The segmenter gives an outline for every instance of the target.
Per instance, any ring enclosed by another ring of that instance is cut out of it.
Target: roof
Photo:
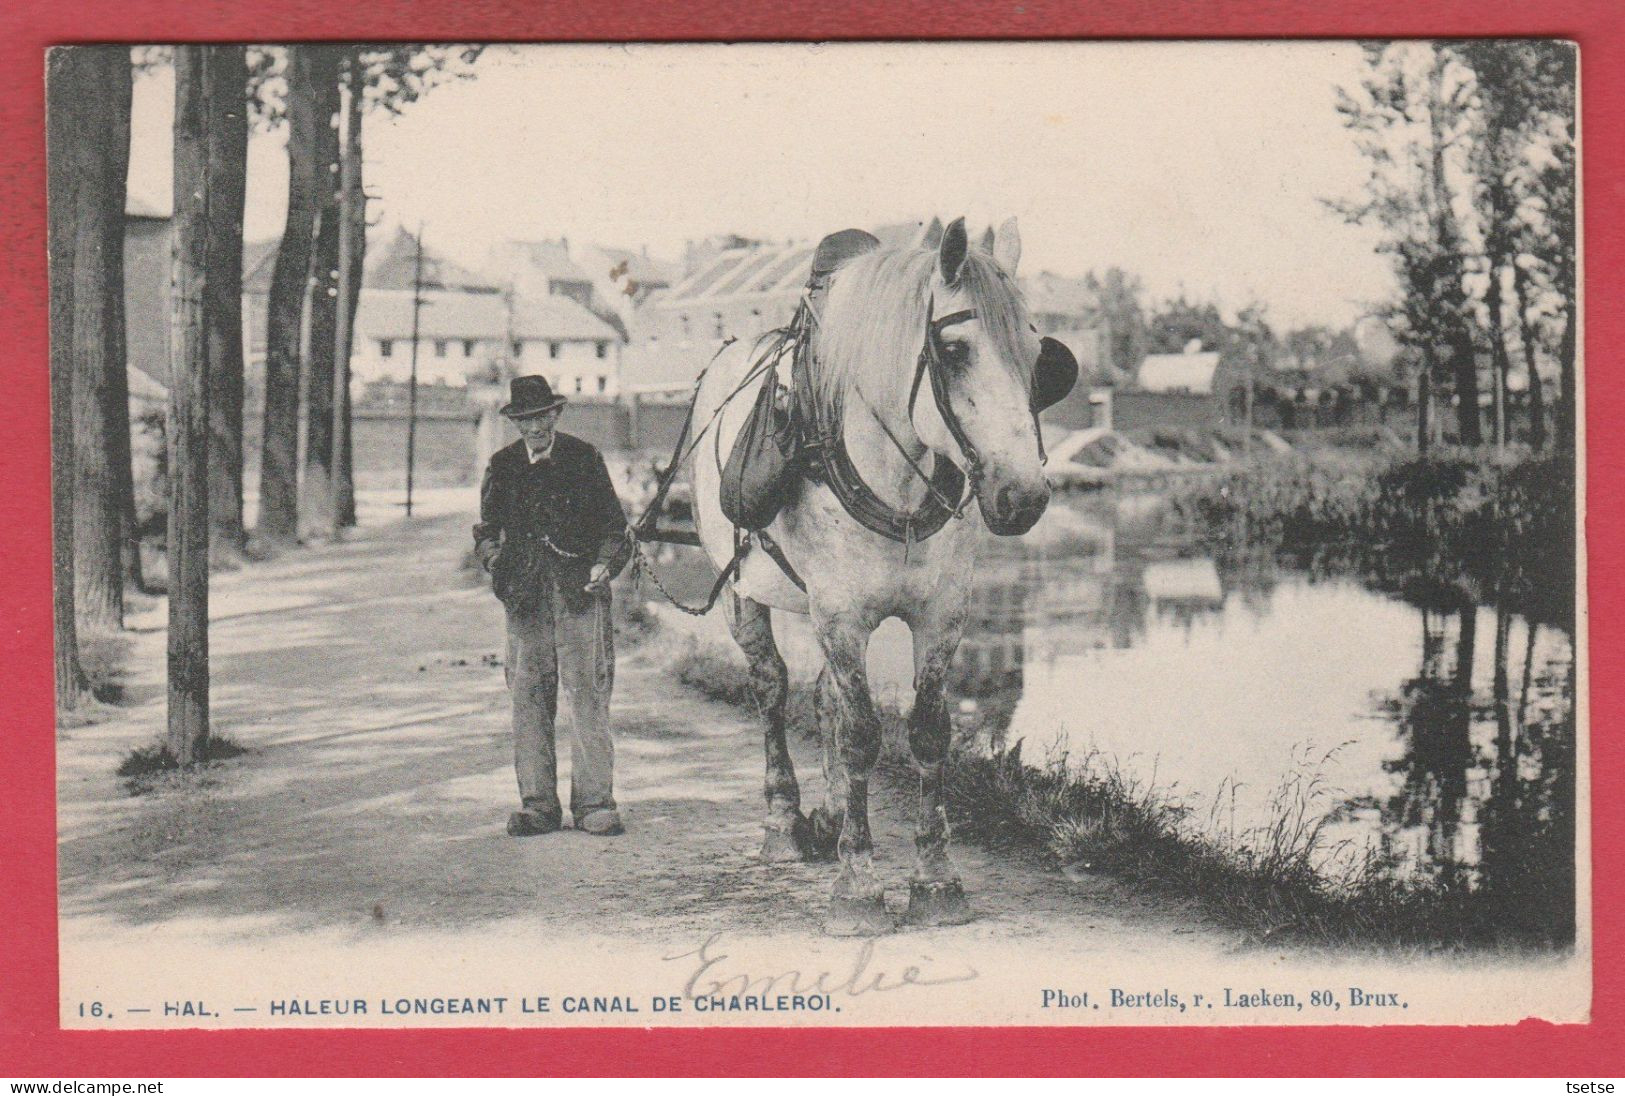
[[[571,258],[567,238],[534,240],[508,240],[497,246],[493,253],[490,265],[508,277],[519,274],[539,275],[551,281],[591,282],[594,278]]]
[[[242,289],[244,293],[269,293],[276,257],[280,243],[279,236],[263,240],[244,242],[243,249],[243,278]]]
[[[130,218],[159,219],[169,219],[171,215],[168,203],[162,203],[153,197],[137,194],[132,190],[127,192],[125,204],[125,217]]]
[[[616,274],[616,280],[623,277],[644,286],[652,287],[669,286],[675,283],[681,275],[677,265],[652,258],[644,252],[614,247],[597,246],[593,249],[608,259],[612,265],[609,274]]]
[[[418,321],[420,338],[505,339],[510,331],[505,296],[498,294],[432,290],[424,292]],[[517,339],[617,341],[621,338],[611,326],[587,309],[564,296],[524,297],[515,301],[512,332]],[[409,339],[412,332],[413,292],[368,288],[362,292],[355,326],[370,338]]]
[[[364,282],[367,287],[384,290],[412,290],[415,281],[418,243],[415,237],[403,228],[398,228],[394,236],[376,250],[376,258],[370,247]],[[500,291],[500,285],[438,254],[430,248],[423,248],[421,280],[426,288],[467,290],[496,294]]]
[[[697,301],[744,295],[796,293],[807,281],[814,249],[807,246],[770,247],[756,246],[725,251],[702,265],[668,291],[650,299],[663,307],[673,307]]]
[[[933,217],[930,222],[920,221],[906,221],[878,226],[871,233],[879,239],[883,247],[924,246],[924,242],[927,237],[942,230],[943,224],[939,218]]]
[[[1099,310],[1098,296],[1085,279],[1064,277],[1044,271],[1024,281],[1023,291],[1029,311],[1035,315],[1061,315],[1080,318],[1095,315]]]
[[[1148,355],[1141,364],[1138,376],[1139,388],[1154,392],[1186,392],[1205,395],[1213,393],[1214,376],[1220,362],[1220,354],[1216,352],[1192,352],[1194,353]]]

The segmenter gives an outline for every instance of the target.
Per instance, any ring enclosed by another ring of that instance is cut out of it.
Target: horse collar
[[[818,472],[847,513],[869,530],[906,546],[930,538],[964,510],[968,476],[954,461],[937,458],[929,477],[915,464],[915,471],[927,484],[927,495],[918,508],[911,511],[896,508],[882,500],[863,478],[853,462],[838,424],[821,436],[810,411],[812,400],[805,387],[810,380],[810,336],[818,318],[806,297],[801,306],[807,318],[797,324],[797,357],[793,370],[802,406],[809,409],[802,425],[813,433],[804,444],[816,454]],[[934,393],[955,436],[971,462],[977,461],[974,447],[962,435],[962,428],[946,403],[946,382],[941,376],[940,331],[947,326],[974,317],[969,309],[932,320],[929,305],[925,338],[909,401],[909,413],[911,417],[923,373],[932,373]]]

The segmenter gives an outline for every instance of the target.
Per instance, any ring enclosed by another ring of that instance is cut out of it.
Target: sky
[[[1023,244],[1021,271],[1078,275],[1116,265],[1140,276],[1154,300],[1180,295],[1217,302],[1227,314],[1259,300],[1276,328],[1352,322],[1393,291],[1389,269],[1371,230],[1345,224],[1322,200],[1357,194],[1366,170],[1333,111],[1335,88],[1356,79],[1361,55],[1352,43],[1134,43],[548,46],[492,47],[477,62],[473,79],[438,88],[397,117],[368,117],[365,168],[374,221],[425,227],[426,246],[474,264],[501,238],[560,237],[680,257],[685,240],[726,232],[771,239],[814,239],[841,228],[964,215],[973,231],[1016,215]],[[168,207],[172,81],[162,73],[137,78],[133,125],[131,192]],[[285,137],[274,132],[251,139],[246,237],[273,238],[281,232],[287,186]]]

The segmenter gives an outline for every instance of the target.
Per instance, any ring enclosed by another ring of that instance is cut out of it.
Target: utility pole
[[[416,238],[416,248],[414,262],[413,303],[410,366],[408,393],[408,422],[406,468],[406,489],[405,512],[407,517],[412,516],[414,468],[420,316],[422,301],[423,224],[421,221]]]

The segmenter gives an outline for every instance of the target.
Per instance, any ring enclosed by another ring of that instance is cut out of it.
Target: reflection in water
[[[1475,891],[1510,922],[1503,927],[1520,938],[1567,938],[1574,917],[1574,781],[1573,660],[1565,638],[1551,646],[1543,642],[1542,629],[1503,610],[1493,612],[1494,641],[1488,695],[1476,687],[1481,619],[1492,615],[1475,607],[1464,607],[1452,615],[1421,610],[1422,658],[1418,675],[1405,681],[1384,706],[1398,733],[1403,752],[1384,767],[1401,778],[1400,788],[1385,801],[1374,804],[1381,827],[1381,848],[1387,856],[1449,889]],[[1447,645],[1453,651],[1450,666],[1444,665]],[[1453,643],[1445,634],[1453,626]]]
[[[1141,507],[1122,520],[1104,499],[1063,511],[1065,527],[1029,544],[998,542],[980,570],[972,619],[951,688],[995,746],[1024,739],[1031,758],[1062,749],[1074,757],[1099,752],[1128,775],[1170,789],[1191,807],[1192,825],[1216,827],[1230,840],[1261,832],[1283,807],[1283,792],[1319,775],[1323,792],[1313,808],[1326,817],[1324,868],[1336,874],[1374,859],[1377,870],[1469,895],[1520,938],[1566,939],[1573,926],[1574,848],[1573,650],[1568,634],[1486,606],[1416,607],[1345,580],[1314,580],[1302,574],[1221,574],[1210,559],[1178,555],[1187,546],[1162,538],[1161,525]]]

